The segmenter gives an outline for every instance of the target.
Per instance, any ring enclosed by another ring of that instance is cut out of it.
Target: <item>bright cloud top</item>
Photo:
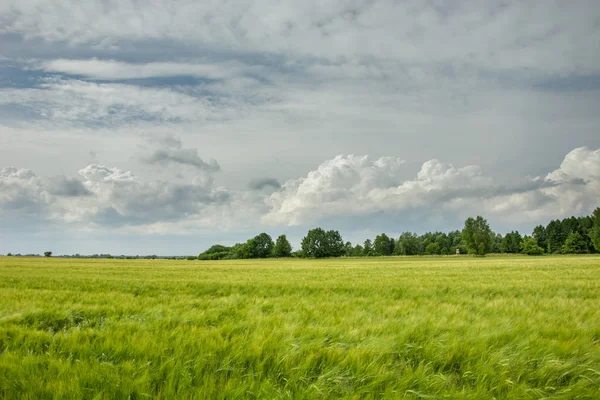
[[[585,213],[596,207],[600,192],[600,150],[584,148],[573,149],[565,158],[560,167],[542,178],[530,179],[515,187],[499,186],[477,166],[458,167],[436,160],[425,161],[415,178],[399,182],[398,176],[404,166],[403,160],[392,157],[383,157],[373,160],[366,156],[339,156],[324,162],[304,177],[290,180],[272,193],[235,191],[215,186],[212,176],[206,174],[188,183],[175,183],[159,181],[143,182],[131,172],[114,167],[92,164],[79,170],[80,180],[64,177],[40,178],[30,170],[5,167],[0,174],[0,212],[31,214],[60,223],[68,222],[99,229],[103,227],[150,226],[154,224],[196,221],[204,221],[201,228],[230,225],[236,209],[254,213],[246,220],[258,224],[259,220],[268,225],[310,225],[331,217],[368,215],[380,212],[425,213],[430,210],[443,209],[462,215],[481,213],[504,219],[524,218],[535,222],[579,212]]]

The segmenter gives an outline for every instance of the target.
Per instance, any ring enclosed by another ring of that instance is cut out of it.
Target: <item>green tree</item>
[[[344,246],[344,255],[350,257],[352,256],[353,251],[353,247],[351,243],[352,242],[347,241]]]
[[[352,250],[352,253],[351,253],[353,257],[360,257],[364,255],[364,251],[363,247],[358,244],[357,245],[356,244]]]
[[[545,226],[539,225],[535,227],[533,231],[532,236],[536,241],[537,245],[546,251],[548,247],[547,235]]]
[[[519,253],[521,250],[522,238],[518,231],[512,231],[504,236],[502,243],[502,253]]]
[[[435,242],[432,242],[428,244],[425,249],[425,254],[432,255],[438,255],[441,253],[441,249],[439,243]]]
[[[396,254],[401,255],[417,255],[422,253],[422,243],[418,235],[408,232],[404,232],[399,238],[396,242]]]
[[[243,251],[244,258],[267,258],[271,256],[273,250],[274,244],[272,239],[269,235],[265,233],[261,233],[253,238],[248,240],[245,245]]]
[[[45,253],[44,251],[44,256],[46,257],[50,257],[52,256],[52,252],[50,251],[46,251]]]
[[[581,254],[588,253],[588,248],[585,240],[583,236],[578,232],[574,232],[569,234],[562,248],[562,254]]]
[[[301,248],[306,257],[311,257],[320,258],[327,257],[326,248],[326,232],[321,228],[316,228],[308,231],[307,235],[302,239],[301,244]]]
[[[591,240],[596,251],[600,252],[600,207],[595,209],[592,215],[592,226],[589,230],[588,236],[589,236]]]
[[[547,249],[548,253],[557,253],[561,252],[564,243],[566,239],[567,235],[563,230],[563,227],[560,220],[553,220],[546,226],[547,244]]]
[[[390,249],[390,239],[384,232],[376,237],[373,246],[373,250],[375,255],[380,256],[388,256],[391,254]]]
[[[532,255],[541,255],[544,253],[544,249],[538,245],[537,241],[534,237],[525,236],[522,241],[521,246],[521,250],[523,254]]]
[[[292,253],[292,247],[287,238],[286,235],[280,235],[277,239],[273,248],[273,256],[280,258],[286,257],[290,257]]]
[[[501,253],[503,252],[503,248],[502,244],[504,239],[501,234],[496,234],[492,233],[492,247],[490,251],[492,253]]]
[[[338,257],[344,254],[345,245],[339,232],[334,230],[325,231],[321,228],[316,228],[310,230],[302,240],[301,245],[304,254],[308,257],[322,258],[325,257]]]
[[[327,245],[328,257],[340,257],[344,255],[345,244],[339,231],[335,230],[330,230],[326,232]]]
[[[363,244],[363,255],[366,256],[372,256],[374,253],[373,245],[371,240],[370,239],[366,239]]]
[[[492,232],[487,221],[482,216],[478,216],[475,218],[469,218],[465,221],[465,225],[462,232],[463,243],[465,244],[470,254],[473,254],[477,256],[483,256],[488,253],[491,248]]]

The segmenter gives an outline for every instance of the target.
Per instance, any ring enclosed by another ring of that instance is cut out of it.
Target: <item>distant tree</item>
[[[492,233],[492,243],[490,252],[493,253],[502,253],[503,251],[503,243],[504,237],[500,234],[496,234]]]
[[[546,226],[547,244],[547,249],[548,253],[560,253],[568,234],[563,231],[563,227],[560,220],[553,220]]]
[[[473,254],[477,256],[483,256],[488,253],[491,247],[492,232],[487,221],[482,216],[478,216],[475,218],[469,218],[465,221],[465,225],[462,234],[463,241],[467,248],[470,254]]]
[[[352,256],[353,252],[353,247],[351,242],[349,241],[347,241],[344,246],[344,255],[350,257]]]
[[[366,239],[363,244],[363,255],[366,256],[372,256],[374,253],[373,245],[371,240],[370,239]]]
[[[334,230],[325,231],[321,228],[316,228],[310,230],[302,240],[301,245],[304,254],[308,257],[322,258],[327,257],[338,257],[344,255],[345,245],[339,232]]]
[[[353,257],[360,257],[364,255],[364,251],[363,247],[358,244],[354,246],[351,253]]]
[[[390,242],[389,249],[389,255],[393,255],[395,250],[395,240],[394,238],[390,238],[389,241]]]
[[[273,248],[273,256],[280,258],[286,257],[290,257],[292,252],[292,247],[287,238],[286,235],[280,235],[277,239]]]
[[[590,238],[596,251],[600,252],[600,207],[595,209],[592,215],[592,225],[589,231],[588,235]]]
[[[522,238],[518,231],[512,231],[504,236],[502,243],[502,253],[519,253],[521,250]]]
[[[330,230],[326,232],[327,244],[328,257],[341,257],[344,253],[345,245],[340,233],[336,230]]]
[[[11,257],[12,255],[13,257],[12,253],[7,253],[7,256]]]
[[[243,258],[266,258],[270,257],[273,251],[274,244],[272,238],[266,233],[261,233],[253,238],[248,240],[245,245],[243,250]]]
[[[326,253],[326,232],[321,228],[316,228],[308,231],[307,235],[302,239],[301,243],[301,247],[304,254],[308,257],[322,258],[327,256]]]
[[[299,258],[305,258],[306,256],[306,255],[303,250],[299,249],[292,253],[292,257]]]
[[[52,252],[50,251],[46,251],[45,253],[44,251],[44,256],[46,257],[50,257],[52,256]]]
[[[425,249],[425,254],[432,255],[438,255],[441,253],[441,249],[439,244],[436,242],[432,242],[428,244]]]
[[[399,238],[396,242],[396,246],[395,253],[398,255],[417,255],[422,253],[423,249],[422,243],[420,238],[415,234],[408,232],[404,232]]]
[[[390,249],[390,239],[384,232],[376,237],[373,243],[373,250],[375,255],[380,256],[388,256],[391,254]]]
[[[546,251],[548,247],[546,228],[541,225],[539,225],[535,227],[533,231],[532,236],[535,240],[537,244],[537,245]]]
[[[578,232],[574,232],[569,234],[562,248],[562,254],[580,254],[589,253],[588,248],[583,236]]]
[[[532,255],[541,255],[544,253],[544,249],[538,245],[537,241],[534,237],[525,236],[522,241],[521,246],[521,250],[523,254]]]

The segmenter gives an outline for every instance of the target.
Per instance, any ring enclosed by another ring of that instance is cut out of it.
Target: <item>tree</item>
[[[8,254],[7,252],[7,256],[10,257],[12,256],[12,253],[9,252]]]
[[[336,230],[330,230],[326,232],[327,246],[328,257],[340,257],[344,255],[345,245],[342,238],[340,233]]]
[[[507,253],[519,253],[521,250],[522,238],[518,231],[513,231],[513,232],[506,234],[502,241],[502,252]]]
[[[357,245],[356,244],[352,250],[352,253],[351,253],[353,257],[359,257],[363,256],[364,251],[363,247],[358,244]]]
[[[348,257],[351,257],[353,254],[353,247],[351,243],[352,242],[347,241],[344,246],[344,255]]]
[[[546,251],[548,247],[546,228],[541,225],[539,225],[534,228],[532,235],[533,237],[536,241],[537,245]]]
[[[503,248],[502,244],[504,239],[501,234],[496,234],[492,233],[492,239],[491,252],[494,253],[501,253],[503,252]]]
[[[425,249],[425,253],[429,255],[439,255],[441,251],[440,246],[437,242],[432,242],[428,244]]]
[[[265,233],[261,233],[253,238],[248,240],[245,245],[243,251],[244,258],[268,258],[272,253],[274,245],[272,239],[269,235]]]
[[[370,239],[366,239],[363,244],[363,255],[365,256],[369,256],[373,255],[374,252],[372,243]]]
[[[588,234],[591,240],[596,251],[600,252],[600,206],[593,211],[592,217],[592,226]]]
[[[404,232],[399,238],[396,243],[396,254],[401,255],[417,255],[422,253],[422,244],[420,238],[416,234],[408,232]]]
[[[44,251],[44,256],[46,257],[50,257],[52,256],[52,252],[50,251],[46,251],[45,253]]]
[[[525,236],[521,244],[521,249],[522,253],[529,255],[541,255],[544,253],[544,249],[540,246],[538,244],[536,239],[532,237],[526,236]]]
[[[557,253],[561,252],[564,243],[566,239],[567,235],[563,230],[560,220],[553,220],[546,226],[547,244],[547,249],[548,253]]]
[[[578,232],[574,232],[569,234],[562,248],[562,254],[581,254],[588,253],[587,245],[582,235]]]
[[[475,219],[469,218],[465,221],[465,225],[462,232],[463,241],[467,248],[470,254],[473,254],[477,256],[483,256],[488,253],[491,247],[492,232],[487,221],[482,216],[477,216]]]
[[[390,239],[384,232],[376,237],[374,242],[373,244],[373,248],[375,255],[380,256],[388,256],[391,254],[390,249]]]
[[[280,258],[286,257],[290,257],[292,252],[292,247],[287,238],[286,235],[280,235],[277,239],[273,248],[273,256]]]
[[[310,230],[302,240],[301,245],[304,254],[308,257],[322,258],[325,257],[338,257],[343,255],[344,253],[345,246],[341,236],[338,231],[332,230],[326,232],[321,228],[316,228]]]

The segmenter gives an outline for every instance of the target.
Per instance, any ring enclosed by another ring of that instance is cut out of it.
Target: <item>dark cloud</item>
[[[280,189],[281,185],[277,179],[273,178],[266,177],[264,178],[260,178],[253,180],[249,183],[249,188],[253,190],[272,189],[276,189],[274,190]]]
[[[200,158],[196,149],[158,149],[148,156],[142,157],[141,161],[147,164],[158,164],[163,165],[174,164],[187,165],[205,171],[215,172],[220,170],[220,167],[214,159],[206,162]]]
[[[58,196],[71,197],[87,196],[92,195],[85,186],[84,186],[82,182],[76,179],[69,178],[62,176],[50,178],[46,184],[46,189],[50,194]]]
[[[166,135],[155,140],[156,144],[159,148],[155,149],[150,155],[140,157],[141,161],[147,164],[167,165],[172,164],[187,165],[203,171],[212,172],[220,171],[220,167],[216,160],[210,160],[207,162],[201,159],[198,154],[198,150],[194,148],[184,148],[181,139],[174,135]]]

